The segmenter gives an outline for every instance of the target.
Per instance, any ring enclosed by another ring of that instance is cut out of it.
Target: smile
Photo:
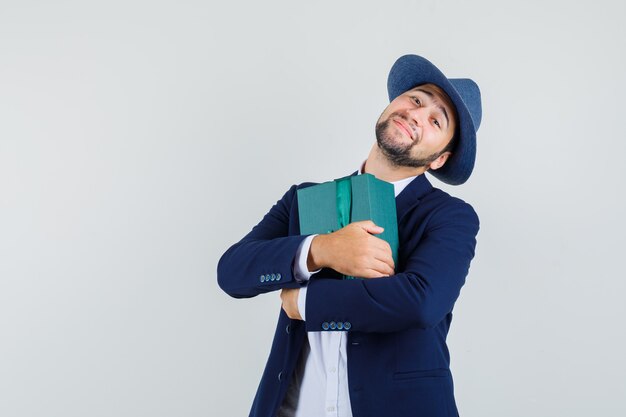
[[[396,120],[394,120],[394,123],[411,138],[412,141],[414,139],[411,131],[402,123]]]

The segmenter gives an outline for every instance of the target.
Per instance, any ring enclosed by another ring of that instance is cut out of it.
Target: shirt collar
[[[412,176],[396,181],[391,182],[389,183],[393,184],[394,188],[395,197],[397,197],[407,185],[412,181],[418,176]],[[358,170],[358,174],[356,175],[361,175],[362,173],[362,169],[365,164],[365,160],[359,169]]]

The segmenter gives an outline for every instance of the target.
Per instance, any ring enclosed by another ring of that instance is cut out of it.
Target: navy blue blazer
[[[393,276],[373,279],[342,280],[337,272],[326,268],[311,277],[308,286],[305,315],[306,321],[290,320],[281,308],[269,357],[250,412],[250,417],[274,417],[284,397],[304,341],[306,331],[348,331],[348,375],[350,398],[354,417],[457,416],[446,338],[451,323],[453,307],[463,285],[475,250],[479,220],[471,205],[432,186],[424,174],[416,177],[396,198],[399,238],[398,262]],[[222,255],[218,263],[217,276],[220,287],[232,297],[244,298],[284,288],[297,288],[301,285],[294,279],[293,266],[297,249],[306,236],[299,234],[297,190],[316,183],[305,183],[292,186],[251,231]]]

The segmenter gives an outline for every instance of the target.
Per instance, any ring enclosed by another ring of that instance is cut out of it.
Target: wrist
[[[317,235],[312,239],[307,259],[307,267],[309,271],[312,271],[320,269],[326,266],[323,251],[326,235]]]

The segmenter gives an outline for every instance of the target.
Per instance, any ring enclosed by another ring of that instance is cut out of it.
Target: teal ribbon
[[[336,204],[337,208],[338,230],[350,224],[352,199],[352,190],[350,177],[342,179],[336,181]],[[355,279],[355,277],[343,275],[343,279]]]

